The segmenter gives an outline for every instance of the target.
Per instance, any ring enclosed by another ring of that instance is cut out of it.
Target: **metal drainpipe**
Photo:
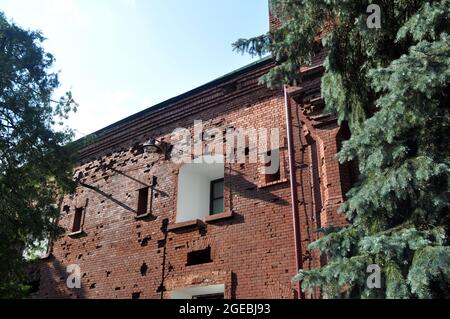
[[[298,209],[298,200],[295,163],[292,126],[291,107],[290,99],[287,91],[287,87],[285,84],[284,88],[285,110],[286,121],[287,135],[288,151],[289,165],[290,185],[291,193],[291,204],[293,220],[295,255],[296,267],[297,271],[302,268],[302,262],[301,257],[302,253],[301,250],[300,225]],[[303,298],[303,294],[301,290],[301,285],[298,281],[296,285],[297,286],[298,296],[299,300]]]

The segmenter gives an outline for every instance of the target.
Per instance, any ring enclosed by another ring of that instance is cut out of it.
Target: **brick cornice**
[[[273,91],[269,90],[264,86],[258,84],[258,79],[273,67],[273,63],[264,63],[260,66],[252,69],[248,72],[242,73],[225,81],[204,90],[183,98],[155,111],[151,111],[151,108],[145,113],[115,127],[106,132],[93,133],[91,138],[95,141],[79,149],[80,160],[87,159],[93,157],[97,154],[114,148],[123,143],[132,141],[138,139],[154,130],[162,129],[166,126],[179,120],[226,103],[230,104],[230,109],[240,106],[232,103],[241,97],[253,94],[257,95],[258,100],[273,95]]]

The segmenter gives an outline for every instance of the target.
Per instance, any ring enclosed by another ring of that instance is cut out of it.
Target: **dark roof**
[[[159,110],[169,107],[175,103],[196,94],[230,80],[238,76],[268,64],[272,62],[271,56],[267,56],[259,60],[233,71],[202,85],[184,93],[147,108],[141,111],[127,117],[79,139],[74,142],[75,145],[84,146],[92,143],[88,142],[93,139],[97,139],[103,135],[108,133],[121,126],[141,117]]]

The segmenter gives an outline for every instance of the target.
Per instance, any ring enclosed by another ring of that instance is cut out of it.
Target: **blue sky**
[[[56,57],[55,69],[60,70],[61,92],[70,89],[80,106],[78,112],[72,115],[67,124],[75,130],[78,138],[157,103],[182,93],[254,61],[250,56],[232,52],[231,43],[241,37],[249,37],[265,33],[268,29],[268,6],[266,0],[67,0],[0,0],[0,10],[21,27],[41,30],[47,38],[44,47]]]

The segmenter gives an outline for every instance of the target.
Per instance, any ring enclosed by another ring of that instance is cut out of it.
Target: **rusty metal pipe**
[[[292,122],[292,118],[290,98],[287,91],[287,87],[285,84],[284,88],[285,110],[286,121],[287,137],[288,150],[289,166],[290,184],[291,196],[291,205],[293,221],[294,240],[295,256],[296,268],[298,272],[302,267],[302,253],[300,231],[300,226],[298,204],[297,184],[296,177],[296,169],[294,151],[293,139]],[[296,285],[298,293],[298,298],[301,299],[303,298],[303,294],[301,290],[301,285],[298,281]]]

